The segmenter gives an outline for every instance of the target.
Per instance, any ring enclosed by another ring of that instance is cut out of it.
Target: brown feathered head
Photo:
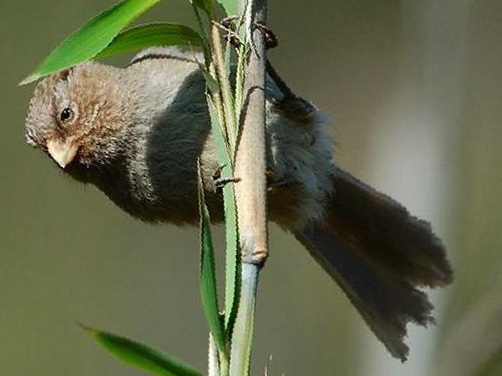
[[[45,151],[62,169],[68,169],[75,164],[88,168],[96,165],[109,163],[111,158],[120,148],[121,139],[120,134],[124,129],[123,125],[129,121],[126,109],[130,95],[125,89],[126,85],[121,84],[121,70],[93,62],[89,62],[47,77],[39,83],[30,102],[29,108],[26,120],[26,135],[28,143]]]

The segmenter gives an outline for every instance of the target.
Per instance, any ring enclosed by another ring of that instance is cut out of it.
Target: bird
[[[144,222],[182,225],[198,225],[198,160],[206,198],[212,222],[223,222],[223,199],[217,177],[221,167],[218,163],[207,104],[205,76],[201,69],[202,54],[196,50],[159,46],[140,51],[126,67],[115,67],[91,60],[46,77],[37,84],[29,104],[26,119],[26,139],[29,144],[43,151],[67,174],[78,181],[94,185],[121,209]],[[434,233],[429,223],[414,216],[398,202],[359,180],[333,162],[333,142],[329,132],[330,118],[310,102],[283,89],[275,74],[268,74],[265,87],[267,203],[268,220],[276,223],[294,235],[328,274],[336,281],[376,336],[395,358],[406,361],[409,351],[405,339],[409,322],[424,326],[434,322],[433,306],[423,288],[444,287],[453,281],[453,271],[443,243]]]

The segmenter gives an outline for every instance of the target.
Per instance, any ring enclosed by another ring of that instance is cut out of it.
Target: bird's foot
[[[222,19],[217,25],[223,29],[227,33],[225,39],[229,41],[235,48],[239,48],[243,43],[238,34],[238,28],[242,25],[241,18],[236,16],[233,16]],[[265,40],[265,44],[267,49],[271,49],[278,46],[278,39],[274,32],[267,25],[262,22],[255,22],[254,28],[262,32],[264,36]]]
[[[216,189],[222,189],[226,184],[239,182],[241,179],[237,177],[231,177],[225,178],[221,177],[221,173],[225,165],[220,165],[217,169],[212,176],[214,184]]]
[[[271,28],[266,25],[265,23],[259,21],[255,23],[255,28],[263,33],[265,39],[265,43],[266,49],[272,49],[277,47],[278,45],[278,38]]]
[[[238,177],[232,177],[228,178],[219,178],[214,180],[215,185],[217,189],[222,189],[226,184],[231,183],[236,183],[240,181],[241,179]]]

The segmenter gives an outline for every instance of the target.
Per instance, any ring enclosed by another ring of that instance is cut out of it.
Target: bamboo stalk
[[[246,41],[249,53],[243,89],[243,100],[241,112],[240,137],[237,146],[235,168],[235,176],[240,179],[235,189],[238,217],[239,239],[241,250],[242,272],[240,300],[232,338],[230,369],[230,376],[244,376],[249,374],[249,370],[256,298],[259,274],[268,256],[268,237],[266,211],[266,186],[265,171],[266,167],[265,148],[265,42],[262,34],[254,25],[258,22],[266,23],[266,0],[239,0],[241,12],[244,16],[246,28]]]
[[[261,31],[253,26],[257,21],[265,23],[266,5],[266,0],[248,0],[249,4],[246,12],[247,38],[249,56],[245,74],[240,132],[241,136],[238,145],[236,155],[235,176],[241,180],[236,185],[236,195],[238,210],[239,233],[242,250],[242,262],[263,266],[268,254],[268,238],[266,214],[265,143],[265,42]]]

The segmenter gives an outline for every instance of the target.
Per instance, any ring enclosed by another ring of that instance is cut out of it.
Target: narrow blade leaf
[[[94,339],[111,353],[125,362],[135,366],[151,373],[162,376],[202,376],[202,373],[183,363],[175,358],[145,345],[117,335],[89,328],[84,328]]]
[[[161,0],[123,0],[123,1],[107,9],[93,18],[86,24],[71,35],[52,51],[49,55],[35,70],[32,74],[23,80],[20,84],[26,84],[34,81],[46,75],[51,74],[70,67],[93,58],[106,47],[121,30],[128,25],[148,9],[157,4]]]
[[[214,251],[210,223],[209,214],[204,197],[204,192],[201,175],[200,164],[198,166],[200,225],[201,251],[201,259],[200,282],[201,297],[205,315],[216,345],[220,353],[226,352],[226,342],[224,328],[222,318],[219,313],[216,280]]]
[[[225,219],[226,249],[225,298],[225,326],[229,335],[230,333],[238,306],[240,279],[240,263],[238,262],[239,250],[237,219],[234,188],[233,184],[226,184],[223,188]],[[208,107],[211,120],[212,129],[215,140],[218,161],[223,167],[221,173],[223,179],[232,177],[233,173],[231,157],[225,142],[225,138],[221,124],[215,109],[215,106],[208,95]]]
[[[231,359],[229,376],[248,376],[249,374],[255,316],[256,294],[260,269],[258,265],[247,263],[242,264],[242,270],[241,293],[238,313],[234,325],[234,330],[232,334],[232,338]]]
[[[226,328],[232,328],[238,306],[240,283],[240,265],[239,261],[240,249],[238,239],[238,230],[237,217],[234,188],[233,184],[229,184],[223,188],[225,219],[226,249],[226,275],[225,312],[227,312],[225,319],[225,324]]]
[[[239,14],[238,4],[239,2],[235,0],[217,0],[217,1],[223,8],[227,16],[227,17],[236,16]]]
[[[111,56],[119,53],[135,51],[149,47],[156,46],[202,46],[202,39],[196,31],[187,26],[173,23],[151,23],[137,26],[124,31],[117,35],[107,47],[96,56],[97,59]]]
[[[214,11],[213,0],[189,0],[192,5],[199,9],[200,9],[209,15],[213,15]]]

